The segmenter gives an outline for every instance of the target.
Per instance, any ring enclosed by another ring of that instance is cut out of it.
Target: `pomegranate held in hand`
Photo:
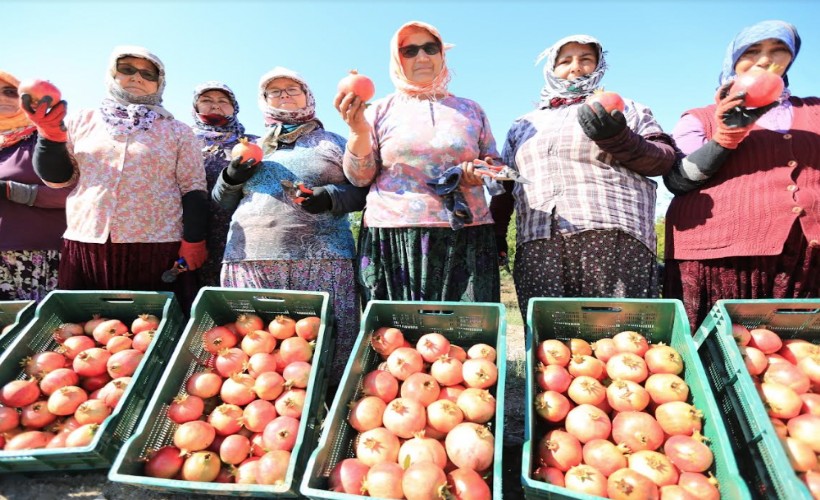
[[[619,94],[609,91],[596,91],[586,99],[586,104],[594,108],[593,103],[597,102],[601,104],[605,110],[609,113],[616,109],[623,112],[625,108],[625,103]]]
[[[784,87],[784,83],[782,77],[776,73],[777,65],[772,65],[767,69],[753,67],[738,77],[735,81],[730,90],[730,96],[740,92],[746,92],[745,105],[750,108],[755,108],[767,105],[773,102],[782,94]]]
[[[241,138],[238,144],[233,147],[231,151],[231,157],[234,158],[241,157],[240,162],[245,163],[248,159],[253,159],[255,163],[262,161],[263,155],[262,149],[257,145],[248,141],[246,138]]]
[[[351,70],[349,75],[345,77],[338,83],[337,90],[343,94],[353,93],[363,101],[367,101],[375,95],[375,87],[373,82],[367,77],[358,73],[357,70]]]
[[[31,105],[32,109],[36,110],[41,99],[47,96],[51,98],[51,107],[61,100],[61,93],[50,81],[35,79],[22,81],[18,87],[18,91],[20,95],[27,94],[31,97]]]

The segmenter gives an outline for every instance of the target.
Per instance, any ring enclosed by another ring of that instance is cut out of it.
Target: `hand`
[[[739,92],[727,100],[729,90],[732,84],[731,82],[721,87],[718,92],[718,105],[721,109],[721,113],[718,118],[728,127],[733,128],[739,128],[748,127],[752,125],[764,114],[779,104],[779,99],[767,105],[751,109],[744,106],[745,102],[746,92]],[[721,107],[721,101],[726,101],[725,105]]]
[[[28,116],[31,121],[37,126],[38,134],[46,139],[56,142],[67,142],[67,135],[66,128],[63,122],[67,111],[67,103],[63,99],[51,107],[51,96],[44,96],[40,101],[36,110],[31,107],[31,96],[23,93],[20,97],[21,108]]]
[[[466,161],[461,163],[461,168],[463,172],[461,180],[462,183],[469,186],[476,186],[483,185],[483,176],[479,174],[475,173],[475,164],[471,161]],[[485,161],[492,166],[492,160],[488,156]]]
[[[496,235],[496,243],[498,255],[498,262],[500,267],[503,267],[507,266],[509,261],[508,256],[508,244],[505,235]]]
[[[622,112],[617,109],[608,114],[601,104],[596,102],[591,105],[594,107],[584,104],[579,107],[578,114],[578,120],[584,133],[593,141],[609,139],[619,134],[627,127],[626,120]]]
[[[235,185],[242,184],[251,178],[258,169],[262,162],[255,162],[252,158],[244,162],[241,162],[241,157],[237,157],[233,159],[225,170],[225,176],[227,181],[231,184]]]
[[[332,199],[328,191],[323,187],[317,187],[312,190],[312,194],[306,197],[300,204],[303,209],[312,214],[317,214],[330,211],[332,208]]]
[[[178,255],[184,259],[185,259],[188,269],[192,271],[197,269],[202,266],[206,259],[208,254],[205,240],[192,243],[182,239]]]
[[[726,149],[736,149],[749,133],[756,118],[745,125],[742,124],[744,121],[742,108],[745,98],[745,92],[739,92],[733,95],[728,95],[733,82],[728,82],[719,88],[715,98],[716,103],[715,118],[717,125],[713,140]],[[767,107],[766,111],[771,108]]]
[[[346,94],[339,92],[334,99],[334,107],[339,111],[342,118],[349,127],[352,132],[359,134],[370,134],[370,126],[363,114],[368,105],[353,93]]]

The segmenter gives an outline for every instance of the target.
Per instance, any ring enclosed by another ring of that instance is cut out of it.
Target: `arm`
[[[50,187],[59,188],[71,185],[76,181],[76,174],[74,164],[68,150],[66,142],[55,142],[40,136],[37,141],[33,156],[33,166],[36,174]]]
[[[372,127],[365,117],[366,103],[352,93],[344,94],[339,92],[334,101],[334,105],[339,112],[343,120],[348,124],[350,131],[343,157],[343,168],[345,175],[353,185],[361,187],[367,186],[374,181],[378,171],[378,164],[375,158],[373,147],[374,142]]]
[[[229,213],[233,213],[236,209],[243,196],[242,189],[244,184],[232,184],[225,179],[226,172],[224,169],[217,179],[211,194],[211,198]]]
[[[180,132],[176,172],[176,178],[181,193],[183,234],[178,256],[184,258],[190,270],[195,270],[202,266],[207,257],[206,238],[209,214],[208,198],[202,157],[197,140],[190,129],[183,125]]]
[[[334,214],[342,214],[364,210],[366,202],[366,198],[369,191],[369,186],[360,187],[347,183],[338,184],[323,186],[330,196],[331,202],[330,212]]]
[[[65,199],[72,189],[64,188],[53,188],[36,184],[28,184],[22,183],[10,181],[0,181],[0,198],[4,198],[14,202],[39,208],[54,209],[61,209],[65,207]]]
[[[503,181],[504,193],[495,196],[491,199],[490,206],[490,211],[494,221],[494,227],[496,238],[497,249],[500,257],[505,258],[508,252],[506,236],[508,231],[508,227],[514,210],[514,198],[512,194],[514,183],[513,181]],[[511,127],[508,133],[503,150],[502,162],[512,168],[517,170],[515,163],[515,155],[517,147],[517,143],[515,138],[517,131],[517,124],[520,122],[515,122]]]

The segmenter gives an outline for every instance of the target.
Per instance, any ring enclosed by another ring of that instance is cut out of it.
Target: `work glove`
[[[39,136],[52,141],[65,143],[67,140],[67,135],[66,128],[63,122],[67,111],[67,103],[63,99],[51,107],[51,96],[46,96],[41,99],[36,110],[32,108],[31,101],[31,96],[23,93],[20,97],[21,107],[24,112],[37,127]]]
[[[329,211],[332,209],[332,199],[329,192],[323,187],[317,187],[312,189],[312,194],[306,197],[300,204],[303,209],[312,214],[317,214]]]
[[[498,258],[498,262],[500,267],[504,267],[508,266],[509,259],[508,256],[508,244],[505,235],[496,235],[496,242]]]
[[[237,157],[233,159],[225,170],[225,178],[230,184],[235,185],[242,184],[251,178],[258,169],[262,162],[256,162],[252,158],[244,162],[241,162],[241,157]]]
[[[622,112],[618,110],[613,110],[610,114],[605,110],[601,104],[596,102],[591,105],[594,107],[584,104],[579,107],[578,114],[578,120],[584,133],[593,141],[604,140],[614,137],[623,131],[627,126],[626,119]]]
[[[30,206],[33,206],[38,192],[38,186],[36,185],[27,184],[4,180],[0,180],[0,199],[6,199],[13,202]]]
[[[739,92],[733,95],[729,95],[732,82],[728,82],[719,88],[715,98],[716,102],[715,117],[717,128],[713,138],[717,143],[727,149],[736,149],[750,132],[753,125],[762,115],[778,105],[779,100],[768,105],[752,109],[743,106],[745,99],[746,92]]]
[[[202,266],[206,259],[208,254],[205,240],[193,243],[187,241],[183,239],[181,242],[178,255],[185,260],[189,271],[195,270]]]

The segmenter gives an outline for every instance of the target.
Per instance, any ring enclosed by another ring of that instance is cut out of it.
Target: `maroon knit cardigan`
[[[814,246],[820,242],[820,98],[792,98],[793,120],[791,129],[786,133],[771,131],[755,125],[749,135],[729,157],[716,174],[700,188],[674,198],[667,212],[666,257],[681,260],[701,260],[740,256],[760,256],[780,254],[794,221],[799,220],[805,236]],[[711,138],[716,126],[713,105],[688,111],[703,124],[707,139]]]

